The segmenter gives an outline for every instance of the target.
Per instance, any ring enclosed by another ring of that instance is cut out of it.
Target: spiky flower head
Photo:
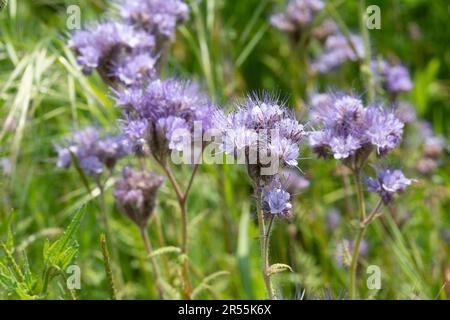
[[[346,165],[356,170],[360,166],[361,166],[370,154],[372,150],[376,150],[378,156],[384,156],[391,150],[398,146],[401,141],[403,130],[403,123],[396,118],[393,112],[382,109],[380,106],[376,105],[365,107],[360,99],[356,97],[347,95],[335,96],[332,104],[321,110],[315,111],[316,119],[321,126],[321,128],[310,133],[309,138],[310,145],[317,154],[322,157],[332,156],[336,159],[343,160]]]
[[[126,215],[137,225],[141,228],[143,228],[147,225],[148,221],[154,210],[156,203],[157,193],[162,184],[163,184],[164,178],[151,172],[138,171],[128,168],[124,168],[123,170],[121,179],[116,182],[114,194],[115,200],[122,212]]]
[[[128,69],[124,69],[124,65],[130,59],[142,59],[141,54],[151,52],[155,46],[155,38],[151,35],[144,31],[138,30],[132,26],[123,23],[111,21],[106,22],[91,26],[83,30],[75,32],[69,40],[68,45],[76,54],[78,64],[82,67],[83,71],[86,75],[90,75],[93,70],[97,70],[104,80],[109,84],[113,84],[117,81],[122,81],[124,77],[127,82],[131,82],[130,74]],[[132,66],[139,74],[147,73],[151,76],[151,63],[145,68]],[[130,61],[135,64],[140,61]],[[151,58],[147,57],[147,61]]]
[[[66,147],[56,146],[58,153],[58,167],[69,168],[72,163],[72,157],[75,157],[80,167],[86,175],[97,177],[103,172],[105,168],[112,171],[115,166],[117,161],[129,153],[129,147],[126,141],[121,137],[105,135],[103,137],[98,130],[90,127],[75,132],[68,142]]]
[[[415,180],[406,178],[401,170],[395,169],[384,169],[380,170],[377,170],[376,178],[369,177],[366,182],[367,186],[369,192],[378,193],[385,204],[388,204],[392,202],[396,193],[399,193],[404,191],[408,185],[409,185]]]
[[[255,181],[262,178],[262,168],[276,160],[280,167],[291,166],[296,166],[299,155],[299,145],[305,134],[303,126],[295,118],[293,114],[281,101],[266,94],[262,97],[250,96],[241,101],[237,101],[235,110],[226,115],[220,110],[215,113],[213,121],[213,127],[220,131],[223,137],[223,143],[222,150],[228,154],[239,158],[244,157],[250,177]],[[278,173],[278,167],[274,172],[267,174],[269,176]]]
[[[174,79],[167,80],[155,80],[148,83],[144,88],[134,87],[121,90],[117,92],[117,105],[121,106],[125,114],[125,133],[131,141],[142,143],[144,140],[148,145],[153,155],[163,163],[171,150],[180,150],[188,143],[200,138],[194,135],[194,127],[197,123],[204,133],[211,125],[211,119],[214,109],[210,100],[195,83]]]
[[[189,7],[184,1],[180,0],[116,0],[121,17],[131,24],[142,28],[160,40],[162,38],[173,39],[175,32],[177,26],[187,20],[189,15]]]

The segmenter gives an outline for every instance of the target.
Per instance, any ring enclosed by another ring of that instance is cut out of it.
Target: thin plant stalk
[[[266,295],[270,300],[274,300],[274,295],[271,281],[270,276],[268,272],[269,266],[269,260],[268,243],[265,239],[269,237],[266,233],[266,228],[263,214],[261,206],[261,191],[259,190],[259,186],[255,184],[254,189],[255,189],[258,224],[260,242],[261,260],[261,269],[266,291]]]
[[[198,169],[198,164],[195,164],[194,166],[186,188],[184,192],[182,192],[180,187],[173,174],[169,166],[165,165],[156,159],[164,171],[176,194],[181,214],[182,225],[181,240],[181,247],[182,255],[185,257],[182,266],[183,293],[186,299],[191,299],[192,291],[192,287],[189,278],[189,262],[187,258],[188,256],[188,223],[187,202],[189,193],[193,183],[193,181]]]
[[[350,280],[349,285],[350,295],[350,299],[355,299],[356,295],[356,275],[357,263],[359,252],[359,248],[365,232],[365,227],[363,223],[365,221],[366,213],[362,184],[360,174],[360,169],[356,169],[354,172],[355,184],[358,205],[359,215],[358,231],[354,246],[353,251],[350,268]]]
[[[350,282],[349,286],[350,292],[350,299],[354,300],[356,297],[356,275],[359,252],[360,246],[365,234],[367,227],[372,221],[378,217],[380,208],[381,208],[383,203],[381,199],[380,199],[375,207],[367,217],[366,214],[366,210],[361,179],[359,170],[356,170],[354,175],[355,177],[355,185],[357,192],[357,197],[359,212],[359,217],[358,230],[353,250],[350,268]]]
[[[113,274],[110,261],[110,258],[107,246],[105,235],[102,233],[100,236],[100,242],[103,258],[105,270],[105,272],[107,276],[110,293],[111,300],[117,300],[116,287],[115,287]]]
[[[158,293],[160,299],[164,299],[165,295],[164,288],[163,290],[162,283],[162,279],[160,270],[158,264],[154,255],[153,254],[153,249],[145,227],[141,227],[140,230],[140,234],[144,244],[147,253],[150,260],[153,271],[154,276],[156,281],[156,285]]]

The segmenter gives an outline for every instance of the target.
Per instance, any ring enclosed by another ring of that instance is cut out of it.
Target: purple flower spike
[[[388,204],[393,201],[394,195],[396,193],[403,192],[406,188],[409,185],[415,180],[409,179],[405,177],[401,170],[385,169],[387,170],[378,170],[376,179],[374,179],[369,177],[366,182],[367,186],[369,192],[379,193],[384,203]]]

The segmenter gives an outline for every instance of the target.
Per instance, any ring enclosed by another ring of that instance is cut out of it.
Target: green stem
[[[362,184],[360,174],[360,170],[358,169],[354,171],[355,185],[357,193],[357,197],[359,212],[359,216],[358,231],[353,250],[353,253],[350,268],[350,284],[349,282],[350,298],[352,300],[356,298],[356,275],[359,252],[360,245],[364,235],[367,224],[364,223],[366,218],[366,211],[364,198]]]
[[[144,243],[144,245],[151,263],[154,275],[159,296],[160,299],[164,299],[165,295],[164,288],[163,290],[162,283],[162,279],[160,270],[155,257],[153,255],[153,249],[145,227],[141,227],[140,230],[140,234],[142,239]]]
[[[164,171],[176,194],[181,213],[182,225],[181,235],[182,237],[181,244],[181,248],[182,254],[186,257],[188,257],[188,225],[187,202],[188,196],[193,180],[198,168],[196,164],[189,180],[189,182],[185,192],[183,194],[170,168],[157,160],[161,166]],[[192,291],[191,284],[189,278],[189,263],[188,259],[184,259],[182,266],[183,294],[186,299],[191,299]]]
[[[270,300],[274,300],[274,295],[271,281],[270,276],[268,272],[269,265],[268,264],[269,259],[268,256],[268,246],[266,246],[266,228],[263,213],[261,207],[261,192],[258,184],[255,184],[254,188],[255,190],[258,221],[259,235],[260,239],[261,261],[261,269],[265,286],[266,291],[266,295]]]
[[[111,268],[109,252],[108,251],[105,235],[102,233],[100,236],[100,242],[103,258],[105,270],[107,277],[110,290],[111,300],[117,300],[116,290],[114,282],[113,273]]]

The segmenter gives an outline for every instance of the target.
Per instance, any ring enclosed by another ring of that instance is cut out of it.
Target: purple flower
[[[344,35],[338,34],[327,37],[324,47],[324,51],[312,65],[312,69],[320,73],[328,73],[347,61],[356,61],[360,59],[364,56],[364,44],[361,37],[356,35],[350,35],[350,42]]]
[[[156,73],[155,66],[157,59],[149,54],[147,53],[141,53],[125,57],[121,60],[114,66],[113,75],[126,85],[138,84],[142,84],[144,80],[148,80],[155,77]]]
[[[324,3],[320,0],[290,0],[287,5],[285,11],[272,15],[270,19],[271,24],[276,28],[283,32],[290,33],[299,33],[304,30],[306,26],[310,25],[314,17],[318,12],[324,8]]]
[[[117,2],[120,15],[127,21],[135,25],[143,28],[148,32],[158,38],[163,38],[173,39],[176,27],[187,20],[189,15],[189,8],[187,4],[180,0],[118,0]]]
[[[373,70],[377,80],[380,81],[387,91],[393,94],[397,94],[403,92],[409,92],[412,88],[412,81],[411,81],[408,69],[402,65],[393,65],[388,62],[384,60],[379,61],[372,61],[372,70]]]
[[[332,152],[335,159],[345,159],[355,154],[358,149],[361,148],[361,144],[360,140],[356,137],[350,134],[345,137],[336,136],[332,138],[329,144]]]
[[[79,164],[80,168],[84,171],[86,175],[91,176],[96,176],[100,175],[103,171],[103,165],[101,161],[97,157],[93,156],[87,156],[87,157],[80,159]]]
[[[68,169],[72,162],[72,154],[76,159],[81,169],[89,176],[99,176],[103,171],[103,166],[112,171],[117,161],[129,153],[129,148],[127,143],[122,137],[108,136],[101,137],[100,133],[94,128],[89,127],[82,130],[75,132],[67,144],[67,147],[55,146],[58,153],[58,159],[57,166]]]
[[[222,149],[227,153],[236,156],[238,156],[244,153],[246,157],[246,163],[250,164],[250,159],[259,159],[257,166],[263,167],[262,155],[268,155],[281,161],[281,166],[296,166],[299,155],[299,144],[305,135],[304,128],[294,117],[292,113],[282,104],[278,101],[267,96],[261,99],[250,95],[246,100],[237,102],[237,110],[226,115],[220,110],[216,112],[213,119],[213,126],[221,132],[224,138],[224,145]]]
[[[406,188],[409,185],[415,180],[409,179],[405,177],[401,170],[384,169],[386,170],[377,170],[377,176],[375,179],[369,177],[366,182],[367,186],[369,192],[379,193],[382,199],[385,204],[392,202],[395,193],[403,192]]]
[[[402,136],[404,124],[397,119],[393,112],[381,109],[381,107],[377,106],[364,107],[360,99],[350,96],[334,96],[333,102],[329,104],[322,110],[315,111],[317,123],[322,128],[309,133],[309,142],[312,149],[316,153],[321,157],[333,156],[336,159],[344,160],[345,164],[353,167],[362,165],[369,155],[372,149],[375,148],[379,156],[384,156],[391,150],[400,144]]]
[[[386,82],[388,91],[395,93],[402,92],[409,92],[412,88],[412,83],[410,78],[408,69],[406,67],[399,65],[392,67],[388,69],[386,77]]]
[[[168,80],[155,80],[151,81],[142,89],[134,88],[130,88],[122,90],[117,93],[116,103],[123,108],[125,115],[125,126],[138,120],[139,126],[138,132],[144,134],[143,138],[148,144],[153,154],[160,161],[164,162],[171,150],[179,150],[191,139],[202,138],[193,136],[194,132],[194,126],[197,122],[200,125],[203,133],[211,127],[211,120],[214,109],[210,100],[199,88],[196,84],[174,79]]]
[[[290,218],[292,215],[291,208],[292,210],[292,205],[290,202],[291,197],[289,193],[283,189],[281,185],[278,181],[274,180],[264,191],[262,202],[262,206],[263,212],[267,215],[272,215],[276,216],[280,218]]]
[[[368,107],[365,113],[365,120],[367,123],[367,130],[365,131],[365,135],[370,143],[375,146],[379,155],[385,155],[400,144],[402,137],[404,124],[398,120],[392,112],[388,112],[378,107]]]
[[[114,196],[119,207],[132,221],[142,228],[146,226],[149,219],[155,208],[157,193],[163,182],[164,178],[153,173],[135,171],[129,168],[124,168],[122,174],[122,178],[118,180],[115,187]]]
[[[113,82],[117,80],[116,75],[117,69],[122,70],[124,64],[130,55],[130,53],[151,52],[155,46],[155,40],[153,36],[143,31],[137,30],[133,27],[129,25],[117,22],[108,22],[91,26],[84,30],[78,31],[73,34],[68,43],[68,46],[73,49],[77,57],[78,64],[82,66],[84,74],[90,75],[95,68],[103,78],[108,82]]]

